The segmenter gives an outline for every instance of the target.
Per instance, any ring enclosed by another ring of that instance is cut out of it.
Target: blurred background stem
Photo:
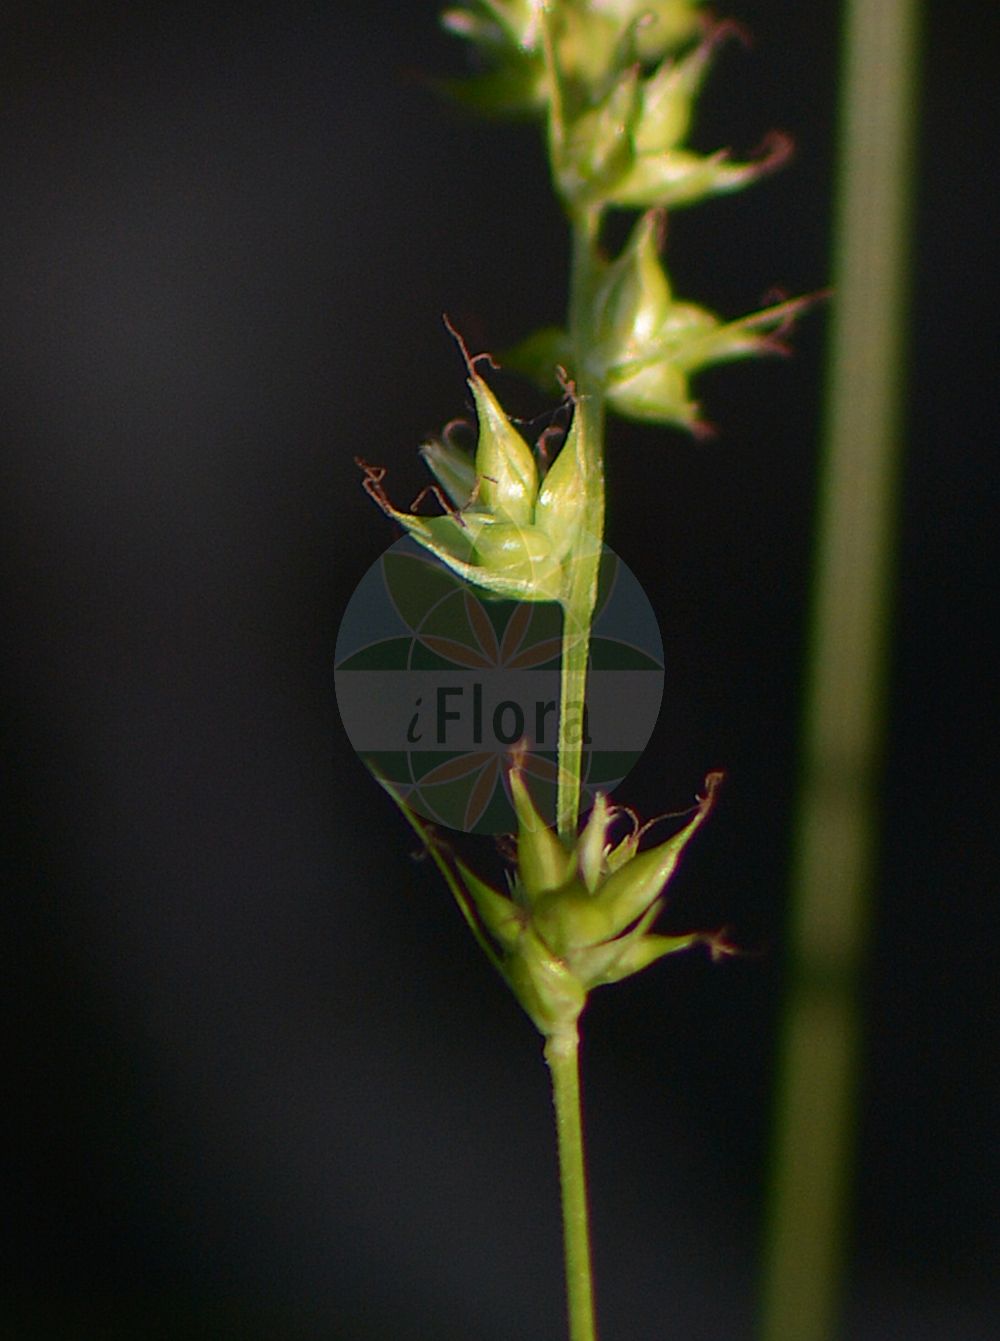
[[[770,1198],[764,1260],[760,1334],[763,1341],[828,1341],[837,1334],[852,1169],[861,1026],[859,1008],[877,854],[900,432],[905,368],[905,325],[912,156],[918,49],[918,0],[848,0],[844,23],[834,255],[835,304],[830,349],[811,626],[787,958],[786,995],[779,1052]]]

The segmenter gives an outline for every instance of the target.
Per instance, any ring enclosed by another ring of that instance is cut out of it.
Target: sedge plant
[[[604,533],[606,424],[609,414],[699,434],[704,427],[691,379],[713,363],[782,351],[782,336],[806,300],[798,298],[731,321],[675,294],[661,256],[665,212],[740,189],[777,167],[789,154],[788,140],[773,135],[756,161],[738,162],[725,150],[704,155],[687,146],[695,103],[715,49],[736,28],[708,17],[699,0],[472,0],[444,11],[443,25],[475,48],[478,74],[449,86],[454,97],[486,111],[536,117],[544,126],[553,186],[568,219],[571,247],[566,323],[531,335],[505,357],[508,366],[561,393],[573,416],[557,454],[549,432],[535,445],[526,440],[485,379],[484,358],[465,356],[477,423],[476,448],[467,451],[447,432],[421,448],[440,510],[401,510],[389,499],[383,466],[360,461],[368,494],[419,544],[480,593],[509,600],[556,603],[562,616],[555,825],[544,819],[515,749],[506,778],[517,823],[507,887],[497,890],[398,799],[443,876],[478,943],[542,1035],[553,1088],[561,1185],[570,1341],[596,1338],[578,1066],[579,1020],[592,989],[629,977],[669,954],[706,942],[715,955],[728,949],[720,933],[665,936],[652,930],[683,849],[711,811],[721,775],[710,774],[686,825],[666,841],[646,846],[644,825],[600,794],[581,826],[581,768],[588,659]],[[617,256],[605,251],[606,224],[613,211],[632,215],[630,230]]]

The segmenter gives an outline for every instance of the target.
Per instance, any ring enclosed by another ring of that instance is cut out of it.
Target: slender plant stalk
[[[591,389],[582,378],[575,410],[587,500],[586,521],[568,568],[571,586],[563,606],[558,752],[557,831],[567,846],[576,840],[581,792],[587,668],[603,541],[605,508],[604,463],[605,397],[599,383]],[[588,1202],[579,1081],[579,1039],[575,1022],[571,1029],[548,1038],[544,1052],[550,1069],[557,1129],[564,1237],[564,1252],[570,1341],[596,1341],[596,1327],[593,1295]],[[590,351],[590,296],[595,268],[599,213],[593,210],[576,219],[572,227],[569,321],[577,368],[585,368]]]
[[[579,816],[585,719],[584,709],[590,641],[602,550],[605,512],[603,454],[605,410],[603,392],[598,388],[591,392],[582,391],[576,407],[581,458],[584,466],[587,497],[587,527],[582,530],[567,568],[570,577],[569,590],[563,604],[563,618],[558,745],[557,826],[560,837],[570,844],[576,837]]]
[[[517,819],[516,860],[503,891],[485,882],[396,796],[432,854],[475,937],[542,1034],[551,1077],[558,1138],[570,1341],[596,1341],[578,1061],[578,1021],[591,990],[623,980],[668,955],[718,938],[707,933],[662,936],[652,930],[682,850],[710,811],[719,776],[710,774],[688,824],[664,841],[640,848],[643,826],[622,833],[621,812],[599,794],[581,830],[580,822],[587,672],[605,526],[604,443],[606,409],[634,419],[697,431],[701,420],[689,379],[711,364],[771,351],[802,301],[782,303],[731,322],[674,294],[660,256],[663,210],[741,188],[778,163],[782,152],[740,165],[725,152],[701,156],[683,144],[706,62],[730,27],[707,18],[698,0],[573,0],[468,0],[445,10],[445,26],[480,46],[487,70],[463,89],[486,106],[545,117],[553,184],[568,216],[572,245],[567,326],[535,333],[513,351],[514,366],[545,383],[560,380],[573,401],[573,420],[555,459],[527,444],[470,358],[467,376],[476,406],[477,443],[470,455],[446,433],[422,446],[444,512],[431,516],[396,509],[382,486],[385,469],[359,459],[367,491],[415,540],[468,583],[504,599],[557,602],[563,611],[555,830],[534,805],[523,755],[512,758],[506,780]],[[616,257],[602,254],[601,224],[610,209],[638,215]]]
[[[591,386],[583,375],[575,389],[579,398],[576,409],[587,506],[586,519],[567,566],[570,588],[564,597],[558,736],[556,828],[563,841],[575,841],[579,817],[585,716],[586,676],[604,530],[604,387],[597,378]],[[568,331],[577,370],[585,370],[591,353],[594,291],[601,210],[592,206],[571,212],[571,256],[569,282]],[[539,8],[549,95],[548,138],[550,162],[554,176],[559,174],[565,151],[565,123],[561,74],[552,39],[552,5],[543,1]]]
[[[830,354],[825,444],[797,838],[793,875],[789,978],[780,1061],[772,1190],[765,1255],[761,1331],[762,1341],[829,1341],[836,1333],[852,1153],[860,1028],[856,1003],[870,914],[883,734],[896,466],[903,375],[905,287],[914,105],[917,0],[854,0],[847,6],[835,260],[836,314]]]
[[[579,1043],[576,1026],[564,1033],[552,1035],[546,1042],[545,1055],[551,1074],[557,1131],[564,1237],[564,1252],[570,1341],[597,1341],[592,1281],[588,1204],[579,1083]]]
[[[578,555],[575,561],[571,592],[563,608],[558,745],[557,826],[560,837],[569,842],[575,839],[578,824],[582,775],[582,752],[585,729],[584,711],[591,628],[596,595],[601,550],[598,544],[591,552]]]

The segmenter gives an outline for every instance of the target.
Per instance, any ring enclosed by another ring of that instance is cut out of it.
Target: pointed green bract
[[[705,798],[700,799],[697,811],[691,821],[678,833],[664,843],[646,851],[637,853],[607,878],[600,890],[600,897],[608,909],[612,935],[617,935],[643,914],[659,896],[673,874],[683,849],[710,811],[720,779],[717,775],[710,775]]]
[[[493,938],[508,954],[516,948],[523,930],[524,919],[516,904],[475,875],[464,863],[456,859],[455,866],[464,887],[467,891],[485,928]]]
[[[603,371],[613,370],[645,355],[651,343],[658,338],[670,312],[673,299],[667,278],[659,259],[657,237],[663,215],[651,210],[637,222],[621,255],[608,270],[594,301],[597,317],[595,325],[599,351],[595,356]]]
[[[624,72],[601,102],[572,121],[567,134],[560,180],[563,194],[580,206],[613,197],[616,183],[628,173],[634,157],[631,140],[632,130],[641,110],[641,88],[638,68],[632,67]]]
[[[639,156],[666,152],[681,143],[688,132],[692,119],[694,99],[701,85],[715,43],[710,37],[681,59],[674,61],[663,61],[643,83],[641,90],[641,110],[633,132],[634,149]]]
[[[609,810],[607,799],[603,793],[599,793],[577,844],[577,858],[580,877],[589,893],[594,894],[605,872],[604,861],[606,842],[606,835],[609,823]]]
[[[703,941],[703,937],[695,933],[679,936],[647,935],[629,939],[619,955],[611,961],[594,985],[609,985],[642,971],[667,955],[684,951]]]
[[[553,556],[561,560],[565,559],[576,545],[582,533],[587,530],[587,508],[588,502],[587,465],[582,451],[577,419],[575,419],[555,460],[541,481],[535,507],[535,524],[550,540]]]
[[[519,769],[515,767],[511,770],[509,778],[512,798],[518,822],[517,850],[518,856],[517,870],[521,887],[529,906],[545,893],[561,886],[570,878],[573,868],[573,854],[567,851],[557,834],[547,826],[535,806]]]
[[[475,506],[499,518],[521,526],[532,524],[538,488],[538,471],[532,451],[504,413],[492,392],[483,380],[473,373],[469,380],[477,411],[479,426],[475,463],[476,487]]]
[[[470,453],[443,438],[429,440],[420,447],[420,454],[428,468],[455,508],[461,510],[469,506],[474,496],[476,481],[475,463]]]

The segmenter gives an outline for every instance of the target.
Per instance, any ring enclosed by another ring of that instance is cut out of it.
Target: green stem
[[[551,1073],[557,1129],[562,1204],[569,1327],[569,1341],[597,1341],[593,1296],[586,1177],[583,1143],[578,1056],[579,1043],[577,1029],[574,1022],[565,1032],[551,1036],[545,1042],[545,1056]]]
[[[561,837],[570,843],[575,840],[578,824],[582,775],[582,754],[585,732],[585,696],[591,632],[602,549],[604,497],[602,461],[603,401],[600,396],[581,398],[576,407],[582,458],[588,462],[588,475],[595,476],[588,484],[587,528],[583,530],[567,563],[568,590],[563,602],[563,617],[558,744],[557,828]]]
[[[563,615],[557,773],[557,831],[565,843],[575,842],[579,819],[587,669],[603,542],[605,505],[603,456],[606,388],[598,378],[592,382],[587,370],[593,347],[593,294],[600,267],[599,246],[601,207],[570,208],[572,255],[569,282],[568,327],[573,350],[576,403],[574,417],[585,502],[585,522],[567,560],[567,581],[562,603]],[[579,1084],[579,1038],[576,1020],[546,1040],[545,1054],[551,1073],[557,1130],[563,1221],[569,1341],[596,1341],[587,1194]],[[560,73],[553,48],[551,4],[542,0],[540,10],[550,95],[549,150],[553,181],[562,180],[566,125]]]
[[[578,383],[587,384],[586,364],[592,350],[594,336],[592,328],[594,319],[593,291],[599,274],[599,237],[603,213],[599,206],[588,206],[571,212],[571,264],[569,286],[568,326],[575,357]]]
[[[585,369],[591,348],[592,293],[597,265],[597,238],[600,222],[600,212],[591,208],[572,218],[572,256],[570,282],[569,327],[575,355],[577,400],[575,414],[587,518],[567,563],[567,589],[564,598],[558,745],[557,829],[565,841],[575,841],[579,817],[585,718],[584,714],[587,668],[604,532],[604,484],[603,451],[605,411],[603,386],[598,382],[590,383]]]

